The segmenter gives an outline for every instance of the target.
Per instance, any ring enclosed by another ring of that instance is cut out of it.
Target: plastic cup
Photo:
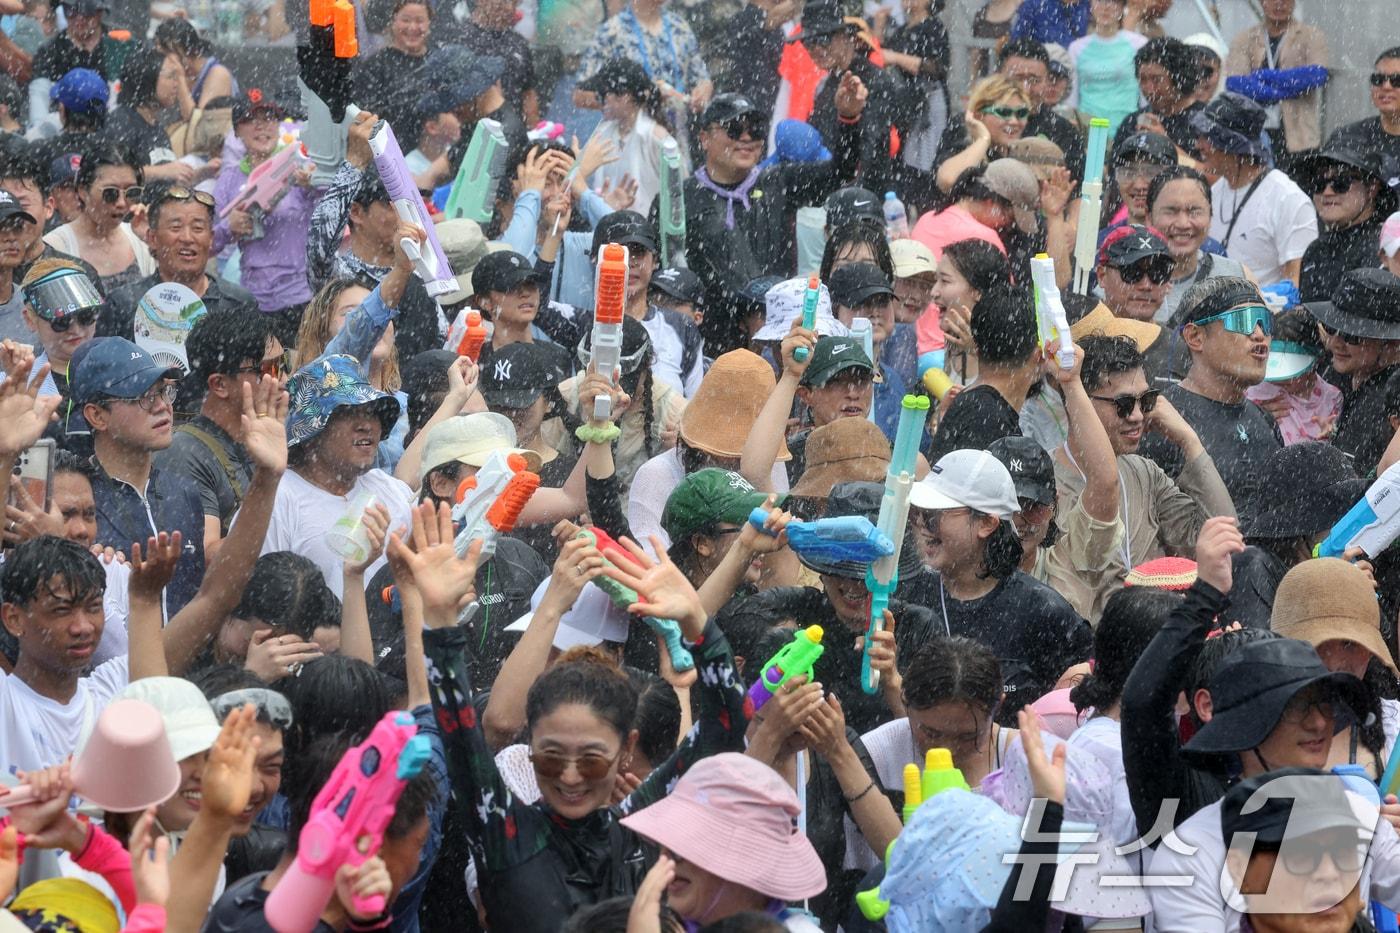
[[[333,524],[326,534],[326,543],[335,554],[347,562],[358,563],[364,561],[369,554],[370,542],[368,531],[364,523],[364,512],[379,501],[374,493],[363,491],[354,496],[349,502],[346,512]]]

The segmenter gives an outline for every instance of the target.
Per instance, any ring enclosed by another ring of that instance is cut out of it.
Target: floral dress
[[[699,672],[695,692],[698,708],[695,725],[672,756],[654,770],[636,791],[616,806],[599,810],[577,821],[556,814],[542,801],[532,804],[517,799],[501,777],[472,700],[465,629],[455,628],[426,631],[424,637],[433,702],[446,750],[455,803],[467,828],[468,843],[478,868],[483,903],[493,926],[523,933],[556,933],[562,920],[579,908],[614,896],[633,895],[657,855],[656,848],[620,824],[619,819],[663,798],[686,769],[705,756],[726,751],[741,751],[747,723],[745,692],[736,674],[731,649],[718,626],[709,621],[699,642],[690,645]]]

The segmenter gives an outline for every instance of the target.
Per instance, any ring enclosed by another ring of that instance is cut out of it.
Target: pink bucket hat
[[[796,901],[815,896],[827,888],[824,867],[809,840],[795,825],[801,807],[794,793],[775,771],[755,759],[735,753],[721,753],[700,760],[681,777],[668,797],[621,820],[623,825],[681,858],[727,881],[782,901]]]

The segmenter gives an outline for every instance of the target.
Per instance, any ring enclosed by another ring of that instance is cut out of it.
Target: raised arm
[[[936,178],[937,185],[945,194],[952,189],[954,183],[963,171],[987,163],[991,142],[990,133],[985,125],[969,111],[964,117],[969,139],[968,145],[960,151],[946,159],[937,169]]]
[[[811,749],[830,765],[839,783],[842,795],[858,828],[874,852],[883,853],[902,830],[901,821],[893,806],[871,777],[849,740],[843,710],[836,695],[828,695],[814,710],[799,730]]]
[[[313,209],[307,242],[307,273],[309,282],[313,290],[331,276],[334,257],[340,246],[342,233],[348,221],[351,203],[363,182],[364,174],[373,158],[368,141],[370,133],[378,119],[374,114],[361,113],[350,127],[347,139],[346,158]]]
[[[344,561],[342,567],[343,586],[340,655],[363,661],[371,666],[375,666],[373,642],[369,624],[367,602],[365,592],[365,571],[382,553],[387,537],[390,518],[387,508],[378,502],[364,512],[364,522],[370,547],[364,560],[357,562]]]
[[[815,333],[802,327],[801,317],[793,321],[788,335],[783,339],[780,349],[783,371],[775,389],[765,401],[747,437],[741,453],[739,471],[758,491],[771,491],[773,466],[776,461],[787,426],[797,388],[811,358],[817,338]],[[799,348],[806,348],[806,361],[797,361],[794,352]]]
[[[1074,367],[1068,372],[1062,370],[1053,354],[1047,353],[1043,368],[1058,384],[1063,392],[1069,424],[1068,447],[1070,453],[1085,475],[1086,481],[1080,502],[1085,512],[1098,522],[1111,523],[1118,517],[1120,500],[1120,485],[1116,458],[1106,432],[1092,406],[1092,402],[1080,378],[1084,352],[1076,345]]]
[[[456,415],[486,410],[485,400],[478,391],[479,368],[469,357],[460,357],[449,367],[447,391],[439,407],[408,444],[395,469],[395,476],[412,488],[417,488],[420,483],[419,473],[423,452],[429,430],[438,424]]]
[[[711,616],[717,615],[720,610],[733,596],[741,584],[755,557],[777,553],[788,545],[784,530],[792,515],[775,507],[776,495],[770,493],[764,506],[769,510],[764,532],[746,521],[740,530],[738,539],[725,554],[720,563],[701,584],[698,591],[704,609]]]

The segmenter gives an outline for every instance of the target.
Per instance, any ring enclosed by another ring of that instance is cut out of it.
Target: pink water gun
[[[310,818],[300,831],[296,859],[266,900],[264,913],[268,923],[279,933],[311,933],[334,892],[336,873],[343,864],[360,865],[378,852],[405,784],[419,774],[430,756],[430,740],[417,734],[416,725],[410,713],[399,711],[386,714],[365,741],[347,751],[313,802]],[[356,897],[352,906],[359,916],[380,916],[387,907],[382,894],[366,898]]]
[[[284,147],[253,169],[236,197],[220,211],[220,218],[225,219],[235,210],[254,213],[255,222],[272,211],[291,186],[293,177],[305,158],[304,147],[298,142]]]

